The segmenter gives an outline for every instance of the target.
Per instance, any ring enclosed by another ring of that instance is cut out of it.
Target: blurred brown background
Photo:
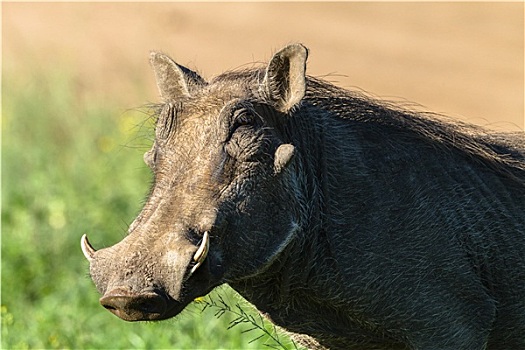
[[[29,80],[41,71],[65,71],[73,77],[80,93],[100,97],[101,103],[109,99],[127,108],[158,100],[148,62],[149,50],[160,50],[168,53],[181,64],[197,69],[206,78],[248,63],[265,61],[284,44],[300,41],[310,48],[308,74],[316,76],[330,75],[329,80],[345,88],[358,87],[376,96],[419,103],[424,109],[441,113],[495,129],[515,130],[524,129],[524,3],[360,3],[350,2],[328,3],[271,3],[2,3],[3,59],[3,73]]]

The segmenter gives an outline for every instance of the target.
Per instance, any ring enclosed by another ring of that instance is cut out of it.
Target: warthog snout
[[[219,279],[221,275],[220,269],[210,270],[209,255],[211,235],[209,231],[204,231],[200,240],[190,241],[184,238],[172,241],[167,252],[159,255],[157,260],[152,260],[145,252],[141,243],[130,244],[126,239],[113,246],[97,250],[91,245],[85,234],[81,239],[81,248],[90,265],[90,273],[93,279],[98,282],[97,286],[101,295],[100,304],[109,311],[121,319],[128,321],[146,321],[161,320],[172,317],[177,314],[196,297],[207,294],[210,289],[208,283],[214,285],[214,278]],[[183,288],[188,288],[192,293],[182,293]],[[170,279],[170,284],[164,282],[167,275]],[[162,247],[167,247],[166,242],[161,242]],[[129,234],[128,239],[136,237]]]
[[[132,321],[153,320],[162,318],[167,308],[167,300],[161,295],[154,292],[134,293],[121,289],[115,289],[107,292],[100,300],[102,306],[117,316],[127,321]]]

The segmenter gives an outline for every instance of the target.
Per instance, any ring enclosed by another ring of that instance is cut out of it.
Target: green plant
[[[241,325],[246,325],[250,328],[242,329],[242,333],[255,332],[260,334],[248,342],[252,343],[259,340],[263,341],[262,345],[275,349],[293,349],[297,350],[298,348],[294,341],[285,336],[278,330],[276,326],[265,320],[260,313],[253,313],[250,306],[245,305],[248,303],[238,301],[232,306],[226,302],[221,294],[207,296],[198,301],[204,305],[202,312],[209,308],[216,310],[215,315],[218,319],[228,314],[234,317],[229,323],[228,329]]]

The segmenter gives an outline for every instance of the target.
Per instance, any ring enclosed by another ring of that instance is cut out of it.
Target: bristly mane
[[[454,120],[438,114],[425,112],[415,112],[390,102],[374,99],[360,92],[351,91],[340,88],[320,79],[308,77],[306,101],[321,108],[325,107],[340,118],[357,121],[372,127],[376,125],[388,126],[395,133],[411,134],[415,138],[434,146],[461,153],[473,160],[482,164],[514,181],[521,186],[525,186],[525,133],[521,132],[496,133],[490,132],[481,127]]]

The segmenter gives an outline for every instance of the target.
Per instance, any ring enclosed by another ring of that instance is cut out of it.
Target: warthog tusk
[[[197,269],[199,267],[200,267],[204,260],[205,260],[209,250],[209,235],[208,231],[205,231],[199,247],[194,256],[193,259],[196,263],[192,268],[190,272],[190,275],[194,273]]]
[[[81,248],[83,253],[87,260],[91,263],[94,258],[94,255],[96,251],[91,245],[89,242],[86,234],[84,234],[81,238]]]

